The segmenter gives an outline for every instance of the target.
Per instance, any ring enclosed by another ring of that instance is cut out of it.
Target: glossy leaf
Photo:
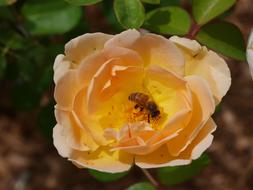
[[[198,34],[197,33],[196,39],[201,43],[209,48],[221,53],[226,56],[243,61],[245,61],[245,52],[246,52],[244,39],[242,34],[240,31],[234,24],[226,22],[220,22],[216,23],[211,23],[206,25],[202,27]]]
[[[158,169],[157,173],[160,180],[162,184],[169,185],[173,185],[181,183],[187,180],[196,175],[204,168],[210,163],[209,157],[207,155],[203,154],[199,159],[193,161],[191,164],[182,166],[166,167]]]
[[[114,3],[114,11],[116,15],[116,17],[119,23],[125,28],[139,28],[143,23],[145,19],[145,12],[144,8],[142,4],[139,0],[115,0]]]
[[[127,190],[155,190],[154,186],[149,183],[145,182],[142,182],[135,184],[126,189]]]
[[[100,181],[104,182],[115,181],[127,175],[128,173],[129,172],[115,173],[108,173],[102,172],[95,170],[93,170],[89,169],[89,173],[95,178]]]
[[[177,7],[169,6],[170,7],[165,7],[156,9],[148,13],[146,19],[144,26],[146,28],[154,32],[165,34],[174,35],[174,34],[178,35],[182,35],[187,34],[189,30],[191,25],[191,21],[189,16],[187,12],[181,8]]]
[[[64,0],[67,2],[74,5],[82,6],[95,4],[102,1],[103,0]]]
[[[143,2],[151,4],[160,4],[160,0],[140,0]]]
[[[66,32],[70,30],[75,27],[81,17],[82,12],[81,7],[72,6],[62,0],[34,0],[28,2],[23,6],[22,11],[26,20],[25,25],[28,29],[31,34],[38,35],[61,34]]]
[[[198,24],[204,24],[216,17],[218,16],[230,8],[236,1],[237,0],[193,0],[193,15],[195,19]]]
[[[5,56],[1,53],[0,54],[0,80],[2,78],[5,72],[7,63]]]

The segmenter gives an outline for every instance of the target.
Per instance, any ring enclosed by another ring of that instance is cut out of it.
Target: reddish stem
[[[196,34],[198,33],[201,27],[201,26],[195,23],[194,22],[188,34],[187,33],[187,37],[191,39],[195,39]]]

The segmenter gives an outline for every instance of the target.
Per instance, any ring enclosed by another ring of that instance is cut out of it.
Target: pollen
[[[154,129],[158,129],[161,119],[161,115],[155,116],[157,117],[152,117],[150,111],[144,107],[140,106],[137,104],[133,105],[130,108],[126,110],[127,118],[127,122],[129,123],[144,122],[142,121],[149,123],[152,128]]]

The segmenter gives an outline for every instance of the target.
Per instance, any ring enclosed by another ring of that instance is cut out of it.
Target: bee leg
[[[148,123],[150,123],[150,114],[148,114]]]
[[[138,104],[137,103],[134,107],[136,109],[140,109],[138,110],[143,111],[144,107]]]

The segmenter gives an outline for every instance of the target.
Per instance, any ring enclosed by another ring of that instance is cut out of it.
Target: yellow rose
[[[231,83],[230,72],[224,60],[215,53],[202,46],[196,41],[175,36],[169,39],[150,33],[142,34],[135,30],[128,30],[117,35],[109,35],[101,33],[87,34],[78,37],[65,44],[65,55],[57,55],[54,65],[55,97],[56,102],[55,111],[57,122],[53,132],[54,144],[60,155],[67,158],[79,167],[90,168],[106,172],[120,172],[128,170],[134,164],[143,168],[152,168],[166,166],[184,165],[199,157],[211,144],[213,137],[211,133],[215,130],[216,126],[211,116],[215,111],[215,107],[226,93]]]

